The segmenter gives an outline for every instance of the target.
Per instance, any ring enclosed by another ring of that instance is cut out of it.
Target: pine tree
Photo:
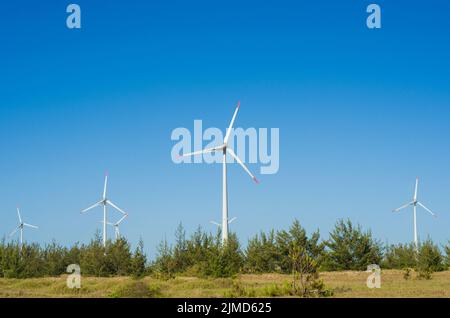
[[[141,238],[136,249],[133,255],[132,261],[131,264],[131,272],[133,277],[138,278],[145,276],[146,272],[146,268],[147,258],[144,251],[144,244],[142,239]]]
[[[371,231],[363,232],[360,225],[354,227],[350,220],[339,220],[336,224],[334,229],[330,234],[330,238],[326,243],[328,251],[324,267],[329,270],[366,270],[368,265],[375,264],[380,264],[382,257],[382,247],[380,243],[372,238]]]

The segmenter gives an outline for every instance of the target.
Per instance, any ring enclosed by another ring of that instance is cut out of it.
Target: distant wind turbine
[[[240,108],[240,101],[237,106],[223,142],[223,144],[219,146],[181,155],[180,157],[185,157],[204,154],[209,153],[214,153],[220,151],[223,153],[223,195],[222,218],[222,244],[225,244],[228,239],[228,226],[229,222],[228,217],[228,202],[227,179],[227,163],[226,159],[227,153],[231,155],[241,166],[250,177],[257,183],[260,183],[257,179],[249,170],[239,157],[235,153],[232,149],[228,147],[228,141],[230,137],[236,117]]]
[[[424,209],[433,216],[436,217],[436,214],[434,213],[428,208],[420,202],[418,200],[418,190],[419,178],[416,178],[415,190],[414,192],[413,201],[410,202],[392,211],[394,212],[398,212],[410,206],[413,206],[413,215],[414,237],[414,243],[416,251],[418,250],[418,243],[417,222],[417,216],[416,214],[418,205]]]
[[[120,233],[119,226],[128,216],[128,214],[124,215],[123,216],[123,217],[115,223],[107,222],[107,225],[114,227],[115,231],[115,236],[116,242],[120,237]],[[103,221],[99,221],[102,223],[103,223]]]
[[[103,206],[103,222],[102,220],[103,226],[103,246],[106,247],[107,235],[107,231],[106,227],[108,222],[107,219],[107,205],[109,205],[121,213],[125,216],[129,214],[118,207],[118,206],[113,203],[108,199],[107,198],[107,190],[108,174],[106,174],[105,177],[103,196],[101,200],[98,202],[82,211],[81,212],[82,214],[87,212],[92,209],[98,206]]]
[[[24,227],[35,228],[33,229],[38,229],[38,227],[37,226],[26,223],[23,222],[21,216],[19,208],[17,208],[17,213],[19,221],[19,223],[18,227],[11,232],[9,236],[10,237],[12,237],[16,232],[20,230],[20,250],[22,250],[23,240],[23,233]]]
[[[221,226],[223,225],[219,223],[214,221],[210,221],[211,224],[215,225],[219,228],[223,227]],[[237,217],[235,217],[233,218],[228,221],[228,225],[232,224],[233,222],[237,220]]]

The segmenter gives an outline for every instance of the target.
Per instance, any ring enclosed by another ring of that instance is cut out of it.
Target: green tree
[[[427,239],[427,240],[419,245],[419,249],[417,259],[417,270],[420,272],[425,272],[430,273],[439,271],[443,271],[445,268],[444,263],[444,259],[438,246],[433,243],[431,239]]]
[[[263,232],[253,238],[249,240],[245,253],[245,271],[252,273],[271,273],[276,271],[278,264],[279,252],[278,254],[275,238],[275,233],[273,230],[266,234]]]
[[[142,239],[141,238],[136,249],[133,255],[133,257],[131,263],[131,272],[134,278],[139,278],[143,277],[146,273],[146,269],[147,259],[146,255],[144,251],[144,244]]]
[[[335,271],[344,270],[365,270],[369,264],[380,264],[382,257],[382,248],[380,243],[372,238],[371,231],[363,232],[360,225],[354,227],[350,220],[339,220],[336,224],[334,229],[330,234],[330,238],[326,243],[328,250],[325,267],[326,269]]]
[[[308,238],[306,231],[301,225],[298,220],[295,220],[288,231],[283,230],[277,232],[276,239],[276,247],[278,255],[278,265],[283,273],[288,273],[292,272],[292,263],[290,259],[289,254],[294,245],[300,248],[304,248],[307,254],[317,262],[319,266],[320,266],[324,252],[324,243],[319,243],[320,235],[318,230]]]
[[[294,242],[291,247],[289,253],[289,257],[291,261],[291,265],[293,278],[292,283],[292,294],[304,297],[310,297],[331,296],[333,292],[326,290],[323,281],[319,278],[318,264],[310,255],[310,254],[304,246],[300,246],[298,242]]]
[[[121,237],[114,242],[110,244],[107,250],[106,256],[106,260],[105,260],[108,265],[108,272],[113,275],[124,276],[130,274],[130,268],[132,264],[132,259],[130,249],[130,244],[126,239]]]
[[[382,264],[382,268],[391,269],[399,269],[416,268],[417,256],[414,244],[406,244],[392,245],[387,247]]]
[[[108,266],[106,250],[102,243],[102,240],[98,231],[97,231],[94,238],[90,242],[87,246],[83,245],[80,249],[80,264],[79,264],[84,275],[100,277],[106,277],[111,275]],[[107,245],[111,244],[107,241]]]

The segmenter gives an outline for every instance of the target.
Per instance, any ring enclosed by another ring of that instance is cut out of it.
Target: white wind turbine
[[[107,225],[114,227],[115,231],[115,238],[117,241],[120,237],[120,233],[119,226],[128,216],[128,214],[125,214],[120,220],[115,223],[107,222]],[[101,223],[103,223],[102,220]]]
[[[398,212],[410,206],[413,206],[413,212],[414,234],[414,243],[416,251],[418,250],[418,243],[417,222],[417,216],[416,214],[418,205],[424,209],[433,216],[436,217],[436,214],[434,213],[428,208],[420,202],[418,200],[418,188],[419,178],[416,178],[415,190],[414,192],[413,201],[410,202],[392,211],[394,212]]]
[[[234,123],[240,107],[240,101],[237,106],[223,142],[223,144],[219,146],[181,155],[180,157],[186,157],[196,155],[202,155],[208,153],[213,153],[219,151],[223,152],[223,195],[222,218],[222,244],[225,244],[228,239],[228,226],[230,222],[228,218],[228,202],[227,179],[227,164],[226,159],[227,153],[231,155],[241,166],[250,177],[257,183],[259,183],[257,179],[249,170],[239,157],[235,153],[232,149],[228,147],[228,141],[230,137]]]
[[[22,250],[23,240],[23,233],[24,227],[35,228],[33,229],[38,229],[38,227],[37,226],[26,223],[23,222],[21,216],[19,208],[17,208],[17,212],[19,221],[19,223],[18,227],[11,232],[9,236],[10,237],[12,237],[16,232],[20,230],[20,250]]]
[[[107,235],[107,231],[106,226],[108,222],[107,221],[107,205],[109,205],[121,213],[125,216],[129,215],[108,199],[106,195],[107,193],[107,189],[108,175],[106,174],[105,178],[103,195],[102,199],[98,202],[82,211],[81,212],[81,213],[85,213],[94,208],[98,206],[103,206],[103,222],[102,220],[103,226],[103,246],[106,247]]]

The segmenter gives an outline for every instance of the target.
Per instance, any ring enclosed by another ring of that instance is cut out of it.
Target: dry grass
[[[158,280],[151,277],[147,277],[139,281],[128,277],[100,278],[82,277],[82,287],[79,291],[66,288],[66,276],[51,278],[25,279],[0,279],[0,297],[129,297],[133,298],[148,297],[214,298],[240,296],[258,297],[283,296],[283,292],[289,284],[290,276],[275,274],[266,274],[262,275],[243,275],[234,279],[205,279],[190,277],[178,277],[168,281]],[[321,276],[327,287],[334,291],[334,297],[343,298],[356,297],[360,298],[399,297],[441,297],[450,298],[450,271],[433,274],[433,280],[421,280],[414,278],[405,281],[402,271],[389,270],[382,272],[382,289],[370,290],[366,286],[367,272],[350,272],[322,273]]]

